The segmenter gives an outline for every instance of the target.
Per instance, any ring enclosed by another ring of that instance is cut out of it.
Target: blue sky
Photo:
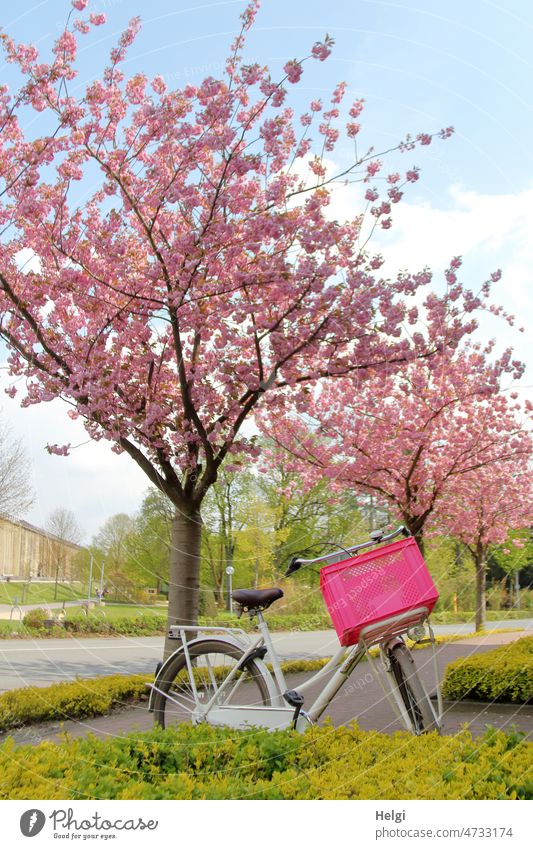
[[[365,97],[362,143],[375,144],[377,150],[394,145],[406,132],[431,131],[453,124],[457,131],[451,139],[411,153],[402,165],[420,164],[422,177],[396,215],[396,226],[379,242],[392,267],[429,265],[441,272],[451,255],[464,254],[464,276],[474,289],[498,266],[505,274],[495,297],[527,324],[532,308],[530,278],[533,256],[530,235],[533,224],[533,79],[530,49],[533,33],[533,4],[527,0],[416,0],[412,2],[284,0],[265,0],[248,43],[249,60],[269,64],[275,73],[289,58],[300,58],[328,31],[337,43],[327,63],[309,63],[301,84],[292,90],[294,108],[304,110],[311,99],[327,95],[339,79],[348,82],[349,99]],[[80,79],[87,82],[104,63],[106,55],[131,16],[140,15],[144,26],[129,55],[125,71],[163,75],[172,87],[221,74],[228,45],[238,25],[243,2],[197,3],[187,0],[93,0],[89,9],[107,14],[108,23],[83,42]],[[71,506],[90,535],[110,513],[135,510],[147,485],[129,458],[114,456],[105,445],[85,445],[67,459],[47,457],[42,447],[46,442],[82,442],[86,437],[67,419],[59,402],[23,411],[7,398],[0,404],[5,419],[23,436],[33,456],[36,505],[28,518],[41,525],[52,507]],[[2,3],[0,25],[18,40],[32,41],[45,53],[62,28],[70,7],[68,0],[20,0],[15,4]],[[513,344],[523,359],[528,355],[527,339],[488,321],[484,334],[497,334],[501,344]],[[340,212],[356,212],[355,195],[342,191],[337,201]],[[2,81],[11,81],[12,69],[2,67]],[[342,160],[342,148],[334,155]]]

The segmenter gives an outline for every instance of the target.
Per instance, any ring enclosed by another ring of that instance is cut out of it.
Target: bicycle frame
[[[295,712],[284,698],[287,688],[285,677],[266,622],[259,611],[258,616],[259,633],[255,640],[245,644],[246,635],[241,629],[189,626],[172,626],[171,630],[182,643],[178,651],[184,654],[196,708],[193,714],[193,721],[240,728],[259,726],[269,729],[285,729],[294,724]],[[305,695],[317,682],[331,676],[308,709],[300,712],[295,726],[300,732],[318,720],[356,667],[366,654],[380,682],[379,672],[369,652],[372,646],[379,645],[384,669],[389,679],[389,693],[384,686],[385,694],[393,708],[408,730],[413,731],[412,725],[397,689],[387,658],[387,652],[410,627],[425,620],[428,614],[427,608],[419,608],[406,614],[391,617],[365,629],[358,644],[350,648],[341,647],[319,671],[298,686],[298,694]],[[189,648],[205,638],[199,638],[187,643],[187,632],[219,631],[228,635],[225,639],[244,650],[242,662],[234,666],[207,703],[201,703],[196,692],[193,669],[189,654]],[[267,685],[271,704],[267,706],[224,704],[224,699],[233,697],[239,686],[237,674],[246,657],[252,657]],[[264,646],[272,667],[272,673],[255,652]],[[153,684],[151,699],[155,691],[174,701],[172,696],[165,694]],[[434,715],[438,722],[442,712],[439,698],[438,711]],[[434,645],[433,632],[429,630]]]

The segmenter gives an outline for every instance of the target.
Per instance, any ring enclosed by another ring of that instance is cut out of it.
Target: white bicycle
[[[248,635],[242,629],[176,625],[170,627],[170,637],[179,641],[179,647],[162,665],[151,688],[150,705],[156,723],[163,727],[184,722],[229,726],[234,728],[261,727],[269,730],[294,728],[301,732],[318,721],[357,665],[366,655],[383,687],[392,707],[410,732],[417,735],[441,728],[442,704],[436,666],[434,635],[428,620],[432,605],[421,604],[383,618],[377,617],[357,630],[357,643],[342,646],[323,668],[295,689],[288,688],[263,612],[284,595],[282,589],[275,587],[261,590],[235,590],[232,595],[241,616],[244,611],[257,619],[258,635]],[[403,534],[415,543],[405,528],[401,527],[391,534],[375,531],[367,542],[312,560],[292,559],[286,577],[302,566],[336,558],[339,574],[348,580],[356,573],[361,587],[361,573],[372,588],[375,601],[375,572],[369,573],[368,562],[391,561],[391,549],[403,547],[398,543],[380,549],[374,548]],[[406,633],[416,641],[432,643],[438,703],[434,706],[418,676],[413,657],[404,639]],[[379,584],[389,586],[384,609],[390,609],[391,588],[391,569],[384,570],[378,566],[382,573]],[[304,710],[305,696],[318,682],[324,682],[324,686],[308,708]],[[358,551],[374,546],[362,563],[358,556]],[[334,623],[338,627],[338,613],[329,606]],[[369,651],[374,646],[379,646],[379,660]],[[355,600],[362,602],[360,591]]]

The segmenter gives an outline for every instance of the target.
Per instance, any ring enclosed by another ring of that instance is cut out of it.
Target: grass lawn
[[[19,604],[46,604],[54,601],[71,601],[86,597],[88,588],[78,582],[72,585],[64,583],[59,583],[57,589],[57,596],[55,600],[55,584],[51,582],[43,582],[33,581],[29,583],[0,581],[0,604],[13,604],[17,597]]]

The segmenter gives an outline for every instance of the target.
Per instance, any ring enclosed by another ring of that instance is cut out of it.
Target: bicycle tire
[[[441,732],[440,725],[436,718],[429,698],[418,676],[413,657],[408,647],[403,644],[398,644],[389,649],[389,656],[392,672],[396,681],[400,694],[414,731],[416,735],[433,731]]]
[[[185,656],[182,651],[157,678],[155,684],[162,693],[156,692],[153,703],[154,723],[163,728],[183,722],[194,722],[195,701],[192,695]],[[206,702],[214,692],[212,677],[221,674],[218,670],[228,668],[228,664],[223,662],[226,657],[234,663],[240,661],[244,653],[241,648],[222,640],[205,640],[198,644],[190,646],[189,651],[190,660],[194,668],[196,691]],[[244,685],[246,699],[245,704],[267,706],[271,704],[268,686],[261,671],[252,658],[243,667],[240,677],[245,676],[239,685],[241,699]],[[165,697],[170,692],[174,700],[180,700],[179,705]],[[225,701],[224,705],[238,702]]]

